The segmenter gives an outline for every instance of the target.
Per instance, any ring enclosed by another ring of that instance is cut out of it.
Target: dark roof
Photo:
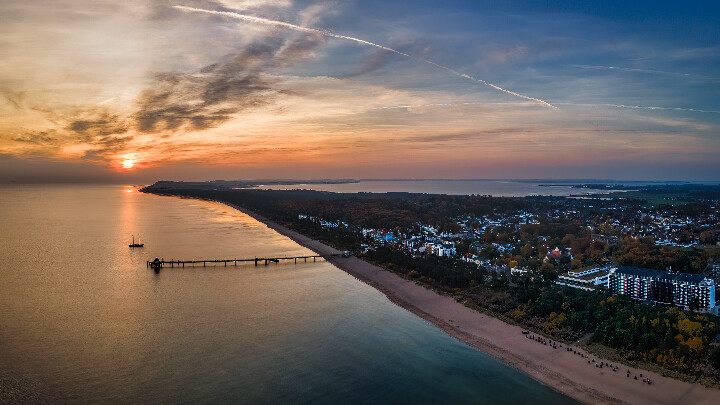
[[[638,276],[649,277],[660,279],[672,280],[676,281],[698,283],[704,280],[706,277],[702,275],[683,273],[679,273],[657,270],[626,266],[618,268],[616,272],[619,273]]]

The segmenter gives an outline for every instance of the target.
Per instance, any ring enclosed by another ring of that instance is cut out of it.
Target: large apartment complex
[[[627,295],[635,299],[664,304],[672,304],[688,308],[693,300],[700,310],[714,312],[716,304],[715,297],[715,283],[713,279],[700,275],[655,270],[633,267],[620,267],[611,271],[608,286],[611,292],[618,294]]]

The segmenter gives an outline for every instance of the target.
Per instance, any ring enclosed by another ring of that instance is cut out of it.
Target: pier
[[[276,257],[233,259],[215,259],[209,260],[205,259],[193,260],[167,260],[156,258],[151,261],[147,261],[147,267],[158,269],[165,267],[183,267],[190,266],[194,267],[202,265],[202,267],[213,266],[217,266],[222,263],[226,268],[229,264],[235,266],[244,264],[253,263],[256,267],[260,264],[267,265],[271,263],[286,263],[293,262],[295,265],[299,261],[308,262],[311,258],[313,262],[320,260],[325,260],[329,257],[337,257],[345,255],[343,254],[329,254],[325,255],[310,255],[304,256]]]

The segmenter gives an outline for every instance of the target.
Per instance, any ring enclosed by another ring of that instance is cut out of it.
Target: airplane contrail
[[[590,103],[554,103],[557,105],[582,106],[595,106],[632,109],[664,110],[709,113],[716,113],[720,114],[720,111],[676,107],[642,106],[617,104],[603,103],[604,104]],[[378,109],[405,109],[412,108],[435,107],[453,107],[457,106],[488,105],[488,103],[478,102],[449,102],[447,103],[441,103],[419,104],[414,105],[410,104],[406,105],[400,105],[380,107]]]
[[[687,111],[690,112],[713,113],[720,113],[720,111],[710,110],[695,109],[689,108],[669,107],[647,106],[623,105],[607,104],[603,104],[603,105],[615,107],[619,108],[638,109],[661,110]]]
[[[630,72],[635,72],[653,74],[668,75],[686,77],[695,77],[705,79],[718,80],[718,77],[714,77],[695,74],[678,72],[673,72],[657,70],[647,69],[630,68],[613,66],[604,66],[582,65],[570,65],[573,67],[584,69],[609,70],[616,70]]]
[[[695,109],[689,108],[671,107],[649,106],[626,105],[620,104],[596,104],[570,103],[557,103],[563,105],[586,106],[602,106],[619,108],[632,109],[662,110],[679,111],[693,112],[708,113],[715,113],[720,114],[720,111],[712,110]]]
[[[343,39],[366,45],[375,47],[404,56],[405,57],[423,62],[444,70],[456,76],[462,77],[477,83],[483,84],[505,93],[528,100],[534,101],[550,108],[557,109],[555,106],[543,100],[523,95],[506,89],[481,79],[479,79],[434,62],[407,54],[388,47],[353,37],[333,33],[329,31],[305,27],[285,22],[247,15],[234,12],[209,10],[185,6],[177,5],[171,7],[189,12],[198,12],[223,16],[236,19],[262,24],[283,27],[303,32],[318,34],[325,36]]]

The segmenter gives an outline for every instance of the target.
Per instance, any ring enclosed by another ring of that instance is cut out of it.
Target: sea
[[[593,194],[605,194],[620,190],[613,189],[612,186],[626,186],[622,189],[652,185],[707,184],[717,186],[720,182],[714,181],[695,182],[691,181],[634,181],[600,180],[497,180],[488,179],[478,180],[467,179],[463,180],[400,179],[398,180],[362,180],[345,183],[305,183],[257,185],[255,188],[279,190],[287,190],[300,189],[344,193],[378,193],[399,192],[456,195],[489,195],[495,197],[556,196],[583,196]],[[592,185],[608,185],[608,188],[593,188]],[[585,185],[582,188],[576,185]]]
[[[389,301],[384,295],[328,263],[314,263],[164,268],[157,273],[146,266],[150,259],[237,258],[307,254],[311,252],[251,218],[220,203],[143,194],[136,187],[85,185],[15,186],[0,186],[0,395],[7,395],[7,384],[22,397],[39,398],[49,403],[206,404],[550,404],[557,405],[577,403],[509,366],[449,336],[431,324]],[[128,248],[133,237],[145,247]]]
[[[301,189],[345,193],[357,193],[361,192],[374,193],[400,192],[457,195],[489,195],[497,197],[519,197],[535,195],[552,196],[559,196],[584,195],[600,193],[607,193],[613,190],[573,187],[574,184],[586,184],[585,181],[572,182],[546,180],[542,181],[524,180],[361,180],[356,182],[342,183],[322,183],[274,185],[258,185],[257,188],[279,190]]]

